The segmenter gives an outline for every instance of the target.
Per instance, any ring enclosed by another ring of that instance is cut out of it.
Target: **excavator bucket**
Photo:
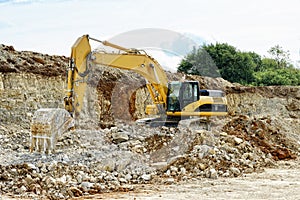
[[[48,154],[55,151],[55,146],[57,138],[61,136],[65,132],[71,129],[75,124],[74,119],[70,115],[65,109],[53,108],[44,108],[36,111],[33,116],[31,125],[30,146],[30,152],[36,151],[42,153]]]

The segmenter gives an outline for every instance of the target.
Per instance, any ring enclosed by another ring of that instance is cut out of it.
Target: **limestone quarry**
[[[279,168],[281,162],[289,162],[293,169],[299,167],[300,143],[300,88],[286,86],[248,87],[230,83],[220,78],[214,78],[167,73],[169,80],[179,80],[183,78],[200,81],[201,88],[220,89],[226,92],[229,110],[229,116],[212,119],[212,131],[188,128],[184,126],[172,127],[158,127],[152,128],[135,123],[135,120],[145,117],[144,111],[147,104],[151,103],[143,78],[132,72],[106,68],[97,69],[93,74],[85,102],[85,108],[76,120],[76,128],[60,135],[57,141],[55,154],[29,153],[30,125],[34,112],[40,108],[63,108],[63,99],[65,95],[65,70],[68,64],[68,58],[63,56],[55,56],[25,51],[17,51],[12,46],[0,45],[0,192],[1,198],[54,199],[91,198],[91,195],[105,195],[118,192],[134,192],[144,185],[149,188],[161,185],[168,187],[179,184],[188,185],[192,179],[194,185],[202,186],[207,181],[216,185],[220,184],[219,180],[226,181],[258,173],[270,168]],[[293,199],[300,196],[299,192],[292,195]],[[300,187],[299,182],[294,182],[294,186]]]

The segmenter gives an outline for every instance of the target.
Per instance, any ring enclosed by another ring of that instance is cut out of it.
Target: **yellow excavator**
[[[145,78],[147,82],[147,87],[154,104],[146,107],[146,114],[164,114],[171,118],[197,116],[223,116],[227,114],[227,102],[222,91],[200,90],[198,81],[186,81],[182,82],[178,81],[169,82],[163,69],[157,61],[142,50],[132,49],[128,49],[105,41],[101,41],[90,37],[85,34],[76,41],[72,48],[70,65],[68,69],[67,84],[67,94],[65,98],[65,109],[72,115],[81,111],[89,72],[90,63],[104,65],[110,67],[133,71],[139,74]],[[103,51],[93,52],[90,45],[89,40],[94,40],[99,42],[106,46],[114,48],[124,53],[108,53]]]
[[[38,139],[51,139],[50,142],[44,141],[44,146],[53,147],[53,143],[55,138],[51,132],[56,131],[62,132],[60,127],[68,128],[72,125],[70,118],[77,115],[82,109],[87,82],[90,70],[98,64],[114,68],[133,71],[143,76],[146,80],[146,86],[153,101],[153,105],[147,105],[145,113],[151,115],[159,115],[159,118],[151,118],[150,123],[161,125],[169,124],[176,125],[180,120],[195,117],[200,117],[223,116],[227,115],[227,101],[223,92],[218,90],[200,90],[198,81],[175,81],[169,82],[163,69],[158,62],[143,50],[125,48],[107,41],[102,41],[92,38],[87,35],[78,38],[72,48],[70,64],[67,70],[67,87],[66,96],[64,99],[65,110],[69,113],[71,117],[69,117],[65,114],[54,114],[60,109],[54,109],[48,110],[42,109],[35,112],[31,126],[31,133],[32,150],[37,146],[42,146]],[[90,40],[102,43],[104,45],[115,49],[118,52],[94,51],[91,50]],[[53,123],[54,116],[64,116],[64,119],[59,122]],[[52,111],[52,116],[46,113]],[[50,126],[56,126],[55,130]],[[47,115],[51,116],[47,120]],[[46,137],[47,134],[52,136]]]

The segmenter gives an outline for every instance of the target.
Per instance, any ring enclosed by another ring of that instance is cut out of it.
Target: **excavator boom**
[[[86,34],[78,39],[72,48],[71,59],[71,63],[68,72],[68,76],[67,91],[65,99],[65,108],[71,113],[78,113],[81,111],[83,103],[83,97],[86,86],[86,82],[89,71],[89,67],[93,67],[88,64],[89,63],[103,65],[115,68],[134,71],[144,77],[147,82],[147,87],[154,103],[154,104],[159,105],[166,106],[167,99],[168,83],[166,75],[163,69],[156,60],[143,51],[135,49],[128,49],[111,43],[106,41],[102,41],[91,38]],[[103,44],[117,49],[124,52],[122,53],[109,53],[101,51],[91,51],[89,39],[95,40]]]

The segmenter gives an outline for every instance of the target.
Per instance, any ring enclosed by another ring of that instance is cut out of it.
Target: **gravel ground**
[[[170,185],[158,185],[149,184],[136,186],[135,190],[127,192],[104,193],[97,195],[89,196],[82,198],[73,198],[76,199],[136,199],[134,200],[143,199],[155,199],[159,200],[168,199],[201,199],[205,200],[222,199],[281,199],[292,200],[300,198],[300,190],[299,192],[300,184],[300,165],[299,161],[279,162],[277,168],[267,168],[259,172],[248,174],[244,174],[243,176],[234,178],[220,178],[216,180],[212,179],[195,179]]]
[[[297,158],[299,153],[299,135],[283,133],[283,125],[271,117],[256,117],[239,116],[235,117],[219,119],[213,122],[213,131],[187,128],[182,126],[176,127],[164,127],[150,128],[133,123],[120,121],[114,127],[95,130],[87,130],[79,129],[63,134],[58,140],[55,154],[29,153],[29,131],[22,130],[17,126],[11,126],[10,128],[0,127],[1,136],[0,157],[1,161],[0,170],[0,181],[1,195],[7,197],[45,199],[68,199],[81,196],[85,198],[90,195],[108,193],[124,195],[134,194],[139,195],[159,195],[165,199],[176,197],[176,192],[172,192],[174,186],[178,192],[184,198],[195,197],[191,195],[198,195],[198,191],[193,192],[193,188],[200,188],[205,198],[214,198],[215,192],[220,190],[229,191],[223,195],[236,195],[238,199],[240,191],[253,191],[257,188],[261,189],[263,182],[267,184],[268,176],[263,181],[251,180],[264,176],[253,175],[267,167],[277,167],[277,160],[293,160]],[[240,189],[241,185],[247,186],[248,182],[252,182],[247,190]],[[283,172],[274,171],[274,177]],[[129,193],[114,193],[125,191],[133,191]],[[291,188],[300,186],[291,184]],[[292,171],[286,171],[287,176]],[[233,190],[236,186],[239,190]],[[270,182],[274,185],[277,182]]]

